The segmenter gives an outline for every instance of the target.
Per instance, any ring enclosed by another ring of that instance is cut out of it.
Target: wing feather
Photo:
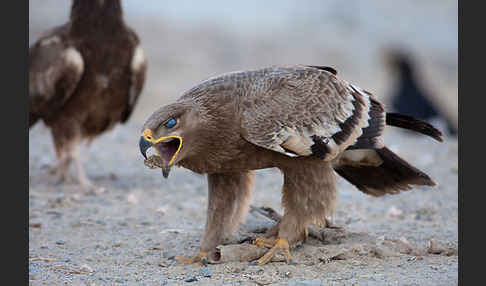
[[[137,45],[134,51],[131,62],[131,79],[129,91],[129,97],[126,109],[122,116],[121,121],[124,124],[130,117],[141,93],[144,86],[146,76],[147,68],[147,61],[145,56],[143,50],[140,45]],[[137,43],[139,38],[136,38]]]
[[[246,93],[241,100],[241,121],[243,138],[256,145],[291,156],[305,156],[314,155],[326,160],[331,160],[348,148],[361,148],[359,138],[363,136],[363,141],[374,140],[381,135],[385,120],[383,108],[369,93],[338,78],[334,69],[304,66],[299,66],[288,68],[275,68],[263,75],[267,88],[263,93]],[[249,76],[250,84],[262,79],[253,79]]]
[[[62,35],[63,29],[61,28],[41,38],[29,48],[29,110],[30,116],[42,118],[49,117],[55,114],[69,98],[73,93],[80,80],[84,70],[84,62],[82,56],[75,48],[64,42]]]

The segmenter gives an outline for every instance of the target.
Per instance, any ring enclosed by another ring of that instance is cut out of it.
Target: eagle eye
[[[174,127],[177,123],[177,120],[173,118],[170,118],[169,121],[168,119],[164,125],[166,128],[170,128]]]

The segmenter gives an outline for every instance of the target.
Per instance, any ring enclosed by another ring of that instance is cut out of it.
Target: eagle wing
[[[290,68],[278,68],[250,80],[250,87],[241,98],[239,107],[241,116],[242,136],[248,141],[261,147],[282,153],[289,156],[304,156],[315,155],[327,161],[334,159],[338,154],[347,149],[380,148],[384,145],[380,138],[385,124],[385,112],[383,106],[369,93],[338,78],[334,69],[328,67],[308,66],[298,66]]]
[[[125,111],[122,115],[121,120],[122,123],[125,123],[129,118],[132,113],[144,86],[146,76],[147,68],[147,61],[142,48],[139,43],[138,37],[133,30],[129,29],[131,39],[135,44],[135,48],[132,57],[130,67],[130,80],[129,95],[127,105]]]
[[[61,27],[41,38],[29,48],[29,111],[31,124],[35,118],[45,117],[49,117],[56,114],[73,93],[77,86],[82,76],[84,69],[84,62],[80,53],[72,46],[63,40],[62,33],[66,27]]]

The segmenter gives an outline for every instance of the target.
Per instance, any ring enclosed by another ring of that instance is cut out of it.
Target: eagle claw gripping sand
[[[386,112],[384,107],[372,94],[337,77],[337,72],[330,67],[296,65],[288,67],[273,67],[250,71],[234,72],[211,78],[187,91],[174,103],[160,108],[149,117],[143,127],[139,145],[144,158],[149,148],[154,147],[161,160],[148,158],[145,163],[149,167],[162,166],[165,178],[173,165],[181,166],[200,174],[207,174],[208,184],[208,205],[205,231],[199,252],[210,259],[215,258],[216,248],[244,219],[249,209],[253,176],[252,170],[277,167],[283,173],[282,202],[284,214],[272,231],[254,243],[270,249],[253,264],[262,265],[270,262],[277,252],[283,254],[287,263],[293,263],[290,248],[307,239],[309,226],[313,224],[326,228],[326,217],[332,216],[337,198],[335,172],[355,186],[359,191],[374,196],[382,196],[412,189],[412,185],[436,185],[429,176],[411,165],[387,148],[381,136],[387,125],[408,129],[442,141],[441,132],[429,124],[406,115]],[[200,258],[182,259],[186,263],[199,262]]]

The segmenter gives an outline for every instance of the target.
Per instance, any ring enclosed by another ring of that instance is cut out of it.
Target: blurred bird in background
[[[447,127],[448,133],[455,136],[457,134],[457,130],[447,117],[433,101],[430,92],[425,88],[417,77],[417,71],[418,67],[415,62],[410,52],[400,49],[389,49],[387,57],[388,63],[393,73],[397,74],[397,83],[395,84],[391,93],[391,108],[398,113],[406,114],[410,116],[430,122],[437,120],[443,121]]]
[[[50,128],[55,146],[58,164],[52,171],[58,178],[59,182],[66,181],[70,165],[74,162],[77,168],[77,179],[82,186],[90,190],[94,187],[85,174],[80,158],[78,147],[82,141],[90,142],[97,136],[110,129],[118,122],[124,123],[129,119],[144,85],[147,66],[145,57],[137,34],[124,23],[121,0],[73,0],[69,22],[48,32],[29,48],[29,130],[40,118]]]

